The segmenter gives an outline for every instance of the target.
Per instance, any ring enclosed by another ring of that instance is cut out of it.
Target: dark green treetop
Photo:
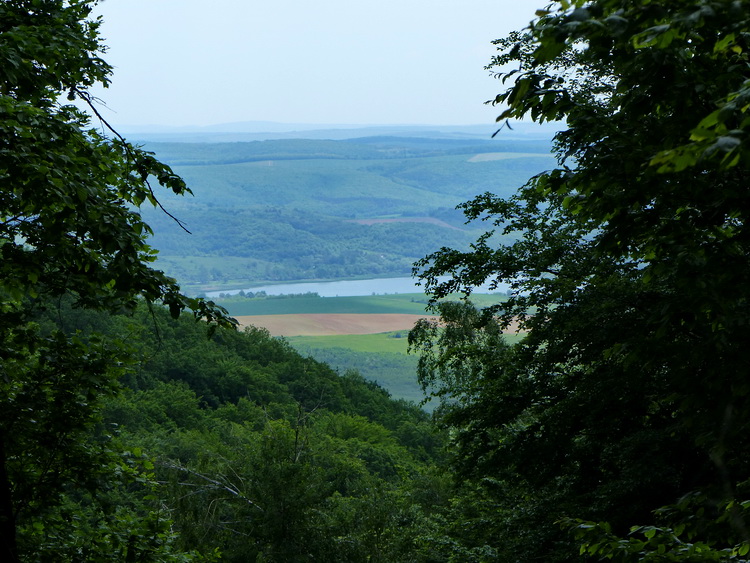
[[[427,350],[421,365],[421,380],[446,397],[443,421],[457,427],[458,466],[491,488],[507,512],[494,518],[514,557],[567,561],[576,554],[556,530],[556,519],[578,527],[575,518],[609,522],[601,527],[583,523],[581,529],[607,532],[585,543],[588,553],[632,560],[646,559],[658,551],[678,558],[703,549],[717,557],[733,557],[745,549],[749,538],[739,502],[749,475],[747,434],[750,363],[747,358],[750,266],[747,118],[749,4],[745,2],[686,0],[603,0],[553,3],[523,32],[497,42],[502,51],[490,66],[504,65],[498,75],[510,85],[492,102],[506,107],[497,120],[565,121],[555,139],[559,166],[531,179],[514,197],[503,200],[486,193],[463,205],[468,217],[490,220],[497,230],[518,235],[515,243],[495,247],[487,234],[466,253],[444,248],[417,263],[416,271],[436,298],[486,282],[511,282],[515,292],[507,302],[478,314],[450,305],[436,305],[446,316],[448,331],[423,323],[411,334],[413,346]],[[493,334],[518,318],[527,336],[514,346],[496,346]],[[632,537],[621,539],[632,526],[649,522],[663,526],[664,534],[635,528]]]
[[[98,418],[101,398],[116,391],[116,379],[128,357],[126,351],[95,336],[69,335],[36,322],[38,310],[67,294],[77,307],[115,311],[132,310],[139,300],[166,305],[174,317],[187,308],[216,327],[235,324],[219,306],[182,295],[175,280],[150,266],[155,256],[145,240],[151,232],[136,210],[143,202],[159,205],[153,185],[157,183],[180,195],[190,192],[180,178],[150,155],[109,130],[111,138],[91,128],[89,116],[69,102],[80,99],[96,113],[88,88],[97,83],[108,85],[111,68],[99,56],[103,50],[98,33],[100,21],[89,19],[93,2],[86,0],[8,0],[0,3],[0,559],[10,562],[40,554],[43,546],[51,553],[85,553],[69,522],[82,522],[83,515],[59,512],[59,506],[74,506],[85,490],[96,491],[118,464],[105,443],[91,443],[89,431]],[[100,529],[97,547],[114,558],[147,560],[148,554],[159,552],[152,540],[169,535],[166,520],[156,518],[150,539],[133,529],[129,532]]]

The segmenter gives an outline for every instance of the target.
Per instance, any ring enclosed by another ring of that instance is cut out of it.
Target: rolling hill
[[[160,251],[159,265],[192,290],[238,286],[250,282],[410,275],[412,262],[443,246],[466,247],[486,226],[465,224],[455,205],[486,191],[508,196],[532,175],[552,165],[549,141],[531,140],[501,141],[496,140],[390,137],[335,140],[292,139],[228,143],[149,143],[145,146],[183,177],[196,195],[192,198],[176,198],[164,193],[159,200],[192,231],[190,236],[160,210],[146,209],[141,211],[156,233],[151,243]]]

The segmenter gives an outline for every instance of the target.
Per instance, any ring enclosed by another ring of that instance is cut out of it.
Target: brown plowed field
[[[284,314],[277,315],[239,316],[235,317],[242,327],[251,325],[265,328],[274,336],[312,336],[354,334],[370,334],[411,329],[418,319],[428,317],[424,315],[402,314]]]

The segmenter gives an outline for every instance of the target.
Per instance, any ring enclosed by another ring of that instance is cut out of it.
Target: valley
[[[425,396],[416,379],[417,356],[408,352],[408,332],[420,318],[435,318],[427,309],[428,298],[422,293],[401,293],[323,297],[310,292],[299,294],[282,294],[251,297],[236,294],[217,298],[217,302],[226,308],[239,322],[241,327],[256,327],[267,330],[270,335],[281,338],[302,354],[328,364],[340,373],[357,372],[369,380],[377,382],[395,398],[420,404]],[[367,287],[379,280],[357,282],[342,282],[335,284],[301,284],[276,287],[323,288],[330,285],[344,291],[353,287]],[[489,306],[506,297],[502,294],[475,293],[471,301],[478,306]],[[404,284],[404,280],[384,280],[384,286],[392,289]],[[515,341],[520,337],[516,334],[507,334],[508,341]],[[432,408],[429,403],[423,406],[428,410]]]
[[[329,139],[274,139],[245,142],[162,142],[146,139],[145,145],[186,180],[194,197],[160,196],[165,207],[183,223],[188,232],[158,209],[143,209],[142,213],[155,232],[150,242],[159,251],[157,263],[189,292],[216,300],[244,326],[258,326],[285,340],[302,353],[329,364],[341,373],[352,370],[384,386],[394,397],[420,403],[424,396],[415,378],[417,357],[407,354],[407,333],[418,319],[427,316],[427,299],[410,278],[415,261],[443,246],[466,250],[488,226],[482,221],[467,223],[457,205],[485,191],[507,197],[530,177],[554,164],[548,138],[455,137],[405,128],[398,135]],[[500,298],[475,293],[472,300],[482,307]],[[493,241],[509,240],[513,235],[494,234]],[[273,293],[293,294],[281,299]],[[263,296],[247,299],[260,290]],[[309,296],[309,291],[326,297]]]
[[[549,140],[519,139],[400,137],[392,136],[335,140],[293,139],[230,143],[170,143],[146,141],[145,148],[172,166],[193,191],[193,197],[178,198],[167,193],[159,195],[160,200],[191,234],[160,210],[143,208],[142,214],[155,233],[150,243],[160,251],[157,264],[193,293],[268,282],[410,276],[413,262],[443,245],[465,249],[487,227],[480,221],[468,224],[456,205],[485,191],[508,196],[532,175],[553,166]]]

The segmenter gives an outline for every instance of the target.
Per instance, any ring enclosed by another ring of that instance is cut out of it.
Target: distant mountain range
[[[118,131],[134,142],[179,142],[202,143],[260,141],[268,140],[292,139],[341,140],[375,136],[431,138],[446,139],[489,139],[500,128],[500,124],[448,125],[362,125],[285,123],[262,121],[249,121],[203,126],[192,126],[172,127],[153,125],[124,125],[117,127]],[[531,123],[518,122],[504,128],[495,136],[505,140],[521,139],[528,140],[548,140],[564,125],[556,123],[540,125]]]

